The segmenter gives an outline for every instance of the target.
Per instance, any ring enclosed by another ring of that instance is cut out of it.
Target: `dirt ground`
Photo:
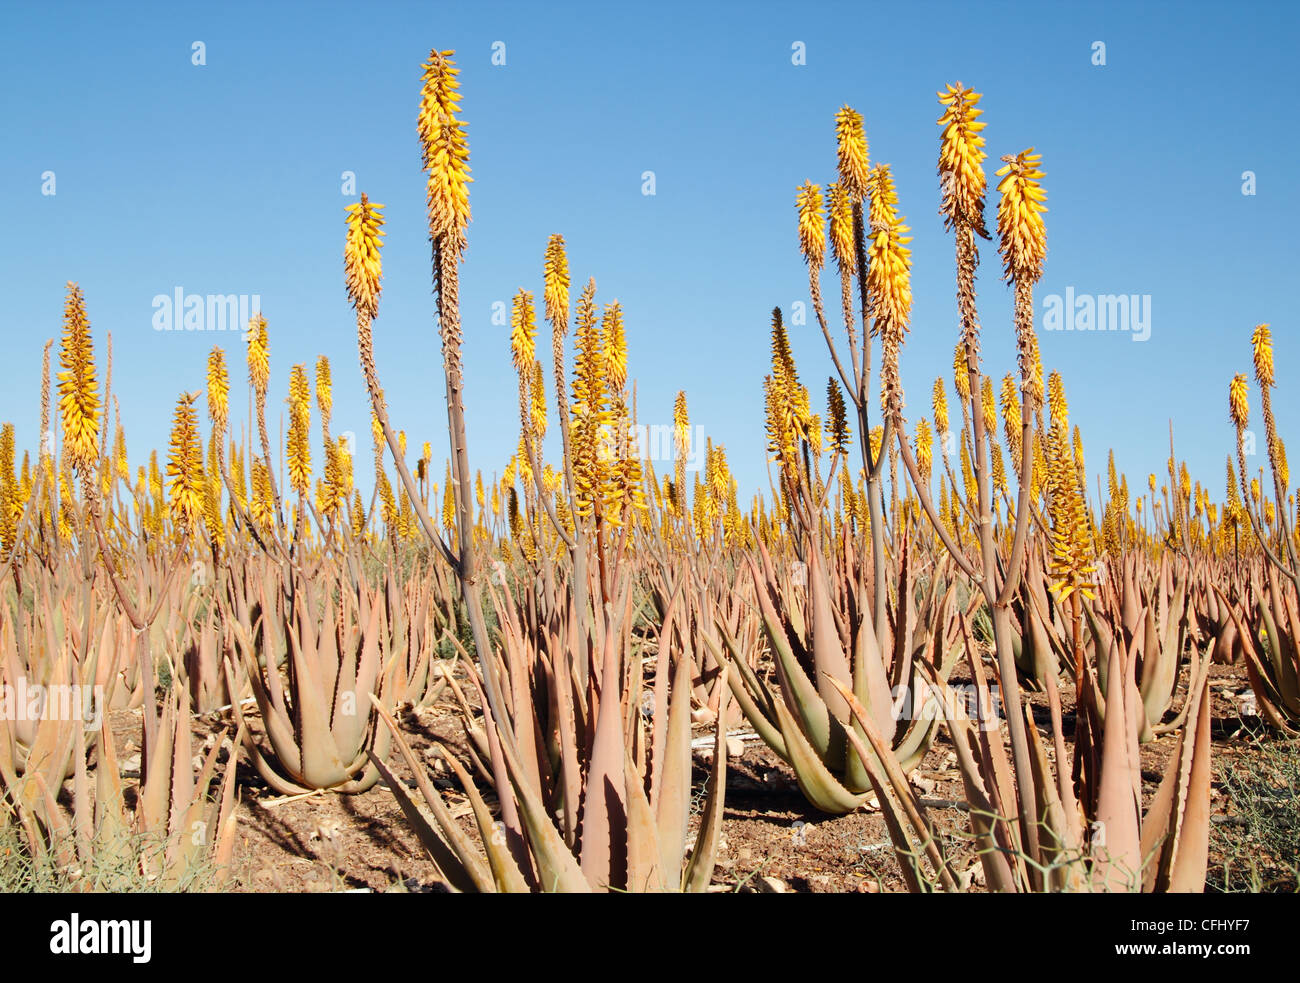
[[[247,892],[411,891],[446,891],[389,790],[382,783],[361,796],[324,793],[292,798],[277,794],[240,759],[239,826],[230,890]],[[837,817],[820,813],[805,802],[788,767],[757,738],[743,741],[743,755],[729,757],[722,842],[711,890],[722,892],[887,892],[905,889],[883,819],[872,809]],[[967,817],[957,804],[965,797],[951,748],[943,729],[912,780],[945,838],[956,868],[975,891],[981,888],[982,870],[966,839]],[[1233,828],[1219,778],[1224,764],[1243,749],[1242,698],[1250,689],[1242,669],[1216,665],[1211,674],[1215,782],[1212,794],[1216,822]],[[436,739],[452,749],[463,748],[465,737],[459,711],[444,703],[402,715],[404,733],[467,830],[474,830],[466,799],[445,772],[434,769],[432,744]],[[119,760],[127,771],[138,767],[140,715],[138,711],[115,711],[112,722]],[[1162,776],[1177,735],[1168,735],[1141,747],[1144,803]],[[195,750],[220,737],[226,744],[233,733],[229,711],[195,719]],[[694,828],[708,770],[707,751],[696,751]],[[1045,697],[1028,695],[1044,734],[1049,726]],[[1067,739],[1073,725],[1073,694],[1062,693]],[[394,749],[389,766],[410,785],[411,776]],[[1185,679],[1174,702],[1179,708],[1185,695]],[[255,721],[257,708],[250,705],[245,713]]]

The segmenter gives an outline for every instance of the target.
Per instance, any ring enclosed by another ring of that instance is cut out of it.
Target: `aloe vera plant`
[[[35,768],[20,777],[6,748],[0,744],[0,790],[11,805],[32,857],[48,857],[84,890],[121,890],[136,882],[132,874],[162,890],[183,890],[200,881],[217,889],[227,883],[231,870],[235,832],[235,755],[242,736],[238,734],[221,776],[217,777],[222,743],[218,734],[196,769],[192,734],[193,718],[186,695],[170,695],[164,702],[158,726],[149,734],[141,726],[141,772],[131,806],[113,744],[113,735],[106,715],[93,730],[87,722],[78,721],[67,729],[72,762],[70,814],[57,799],[64,777]],[[93,774],[86,754],[93,737]],[[214,798],[208,798],[215,780],[219,784]]]
[[[647,725],[637,671],[627,680],[626,593],[606,630],[606,647],[599,664],[592,664],[589,688],[577,681],[565,648],[533,652],[516,626],[505,628],[502,673],[512,714],[509,728],[500,727],[484,704],[483,728],[471,739],[481,762],[499,754],[506,761],[510,785],[493,785],[505,816],[511,803],[520,818],[522,836],[514,836],[493,816],[469,773],[444,746],[437,749],[469,798],[486,861],[452,817],[448,807],[389,713],[380,713],[435,820],[431,824],[420,811],[411,792],[376,754],[372,758],[441,873],[453,888],[470,891],[702,891],[710,884],[721,830],[726,762],[725,694],[719,689],[713,766],[695,845],[688,849],[691,785],[690,661],[680,653],[674,659],[662,651],[658,654]],[[498,607],[507,622],[518,614],[507,596]],[[470,668],[480,694],[483,684]]]
[[[367,758],[371,749],[386,755],[389,740],[388,731],[377,727],[369,697],[391,700],[400,687],[396,658],[381,656],[382,593],[358,584],[355,595],[343,592],[336,607],[333,596],[321,598],[310,580],[295,576],[291,589],[296,603],[286,608],[277,577],[280,567],[267,564],[244,579],[231,576],[227,583],[231,600],[224,612],[234,631],[236,653],[249,680],[262,717],[265,735],[261,743],[245,729],[245,745],[257,770],[272,787],[287,795],[327,788],[346,793],[361,793],[376,784],[380,775]],[[238,692],[233,657],[225,663],[230,692]],[[244,724],[240,703],[234,703],[235,718]],[[288,670],[282,680],[279,665],[282,658]]]
[[[923,758],[935,735],[940,715],[918,663],[928,662],[937,678],[946,681],[961,650],[954,614],[955,586],[936,576],[918,605],[909,569],[905,542],[897,598],[883,636],[887,648],[882,652],[869,610],[856,604],[850,571],[855,569],[853,545],[846,536],[833,571],[824,557],[810,550],[807,566],[797,567],[807,580],[806,592],[777,570],[767,549],[760,545],[761,566],[750,560],[761,619],[772,652],[777,686],[767,685],[747,663],[730,627],[721,622],[718,627],[729,653],[733,691],[754,728],[793,769],[801,789],[812,804],[829,813],[850,812],[865,803],[872,786],[857,744],[850,745],[847,732],[857,727],[859,742],[866,740],[839,688],[846,685],[867,711],[901,770],[907,773]]]

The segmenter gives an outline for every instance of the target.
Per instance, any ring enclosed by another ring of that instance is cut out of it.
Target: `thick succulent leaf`
[[[496,885],[497,891],[505,893],[528,893],[529,887],[508,849],[499,824],[492,819],[492,814],[469,774],[456,758],[439,744],[437,749],[464,789],[469,800]]]
[[[330,728],[327,698],[321,689],[320,678],[315,666],[315,652],[304,652],[294,632],[289,632],[290,651],[294,667],[294,698],[300,732],[299,745],[303,769],[293,777],[310,788],[331,788],[348,780],[348,776]]]
[[[675,879],[684,857],[690,815],[692,766],[691,751],[689,667],[685,658],[679,656],[674,672],[667,722],[666,744],[662,760],[663,769],[657,787],[657,794],[654,806],[662,876]]]
[[[720,701],[717,713],[713,763],[698,835],[682,882],[685,891],[692,893],[704,893],[711,882],[716,862],[716,857],[721,837],[725,800],[726,754],[725,700],[720,695]]]
[[[629,755],[625,757],[625,784],[628,815],[627,822],[627,867],[626,890],[639,893],[668,891],[670,883],[675,885],[680,867],[680,855],[672,868],[665,867],[656,818],[645,791],[640,773]]]
[[[939,846],[932,827],[924,810],[871,716],[845,685],[835,683],[847,702],[856,722],[861,726],[876,756],[876,762],[872,762],[866,749],[852,731],[850,738],[866,766],[882,806],[887,798],[886,778],[889,790],[898,798],[903,812],[921,839],[923,849],[933,866],[945,890],[956,891],[956,880]],[[877,771],[876,763],[883,767]]]
[[[844,787],[828,768],[804,735],[798,724],[782,703],[778,702],[776,706],[778,721],[797,781],[804,794],[815,807],[830,814],[842,814],[854,811],[866,801],[867,793],[854,794]]]
[[[837,738],[842,742],[842,726],[833,726],[834,719],[811,679],[807,675],[791,648],[783,626],[756,566],[750,557],[751,568],[755,580],[762,619],[772,650],[784,696],[788,704],[793,705],[799,715],[807,740],[823,760],[828,755]]]
[[[491,874],[429,780],[424,768],[413,752],[390,715],[372,694],[371,700],[379,719],[392,733],[394,742],[416,781],[417,788],[439,824],[437,830],[424,819],[406,788],[378,758],[372,754],[372,761],[394,793],[434,862],[453,886],[462,891],[492,892],[495,886]]]
[[[1130,700],[1126,699],[1126,688],[1131,687],[1131,664],[1126,665],[1119,643],[1111,641],[1099,792],[1091,855],[1095,858],[1094,883],[1097,888],[1108,891],[1137,890],[1141,885],[1142,859],[1140,847],[1140,802],[1135,794],[1138,776],[1134,769],[1139,722],[1130,717]]]

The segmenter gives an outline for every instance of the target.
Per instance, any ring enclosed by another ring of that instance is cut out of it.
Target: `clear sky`
[[[1048,294],[1149,296],[1149,339],[1135,343],[1133,332],[1040,332],[1045,366],[1060,369],[1093,472],[1111,446],[1133,486],[1164,470],[1171,418],[1179,454],[1218,497],[1232,440],[1225,395],[1232,374],[1250,369],[1249,331],[1260,320],[1272,323],[1280,387],[1274,399],[1281,434],[1300,442],[1300,348],[1294,322],[1298,219],[1294,4],[843,3],[426,3],[20,4],[6,0],[0,12],[0,198],[3,203],[0,419],[16,423],[20,448],[37,444],[40,348],[60,331],[65,280],[84,287],[102,377],[105,332],[113,332],[115,382],[133,466],[165,442],[176,395],[202,387],[207,350],[222,343],[231,357],[234,419],[245,419],[246,377],[239,334],[154,330],[157,295],[258,294],[271,332],[273,433],[292,364],[328,354],[335,369],[335,432],[354,430],[368,448],[368,415],[342,273],[345,170],[386,210],[385,286],[375,330],[378,364],[395,422],[445,456],[446,425],[415,122],[422,63],[432,46],[457,50],[471,155],[473,216],[461,292],[472,464],[492,474],[513,452],[518,423],[506,327],[492,323],[492,308],[523,286],[541,297],[541,253],[551,232],[566,236],[575,294],[587,277],[623,304],[642,423],[669,423],[676,390],[686,390],[692,419],[722,445],[745,495],[765,485],[761,381],[768,364],[769,311],[807,301],[807,280],[795,238],[794,188],[806,178],[823,185],[835,178],[834,111],[845,102],[864,114],[872,161],[892,164],[902,210],[913,230],[913,319],[902,360],[909,419],[929,414],[932,379],[949,376],[957,331],[952,242],[937,213],[938,88],[959,80],[983,93],[991,184],[998,157],[1033,145],[1044,157],[1049,253],[1036,304],[1041,318]],[[1014,367],[1009,293],[992,246],[985,246],[979,287],[987,368],[999,377]],[[812,317],[792,335],[802,377],[819,404],[831,366]],[[655,195],[643,195],[643,171],[654,171]],[[367,486],[368,454],[359,453],[358,478]],[[494,42],[504,42],[505,65],[493,64]]]

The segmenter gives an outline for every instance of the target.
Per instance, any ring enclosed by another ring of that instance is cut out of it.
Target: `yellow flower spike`
[[[831,245],[838,266],[846,275],[853,275],[856,270],[856,259],[853,228],[852,210],[848,195],[840,183],[836,181],[828,187],[826,195],[826,209],[829,216],[829,228]]]
[[[196,414],[193,405],[198,393],[182,394],[177,403],[171,436],[170,451],[166,472],[170,482],[168,486],[168,511],[174,522],[185,531],[193,531],[203,510],[203,454],[198,434]]]
[[[1023,421],[1021,411],[1021,405],[1014,376],[1009,373],[1002,379],[1001,398],[1005,436],[1014,469],[1018,472],[1021,466],[1023,441]]]
[[[924,481],[928,486],[931,479],[933,456],[933,436],[931,432],[929,422],[923,417],[917,421],[915,437],[915,454],[917,466]]]
[[[444,496],[442,520],[444,528],[450,533],[456,528],[456,500],[454,492],[454,485],[450,467],[450,463],[447,463],[444,485]]]
[[[1057,420],[1066,421],[1068,417],[1068,406],[1064,390],[1062,378],[1057,370],[1053,370],[1049,376],[1048,387],[1048,401],[1050,417],[1053,422]]]
[[[1256,378],[1262,388],[1271,387],[1274,383],[1274,372],[1273,355],[1270,330],[1268,323],[1261,323],[1254,328],[1251,340]]]
[[[910,230],[907,226],[899,224],[875,233],[868,250],[868,281],[872,304],[873,333],[884,337],[887,331],[894,330],[900,337],[906,330],[909,319],[912,299],[910,284],[911,252],[905,247],[912,239],[905,234]]]
[[[1001,494],[1008,494],[1008,488],[1004,464],[1000,444],[994,443],[992,447],[992,474],[994,490]]]
[[[828,407],[826,429],[827,442],[837,452],[843,454],[848,452],[849,431],[844,396],[834,378],[830,376],[827,387]]]
[[[871,334],[882,338],[881,395],[882,406],[888,415],[901,414],[903,397],[898,364],[899,351],[908,327],[912,298],[910,283],[910,257],[908,227],[901,222],[892,206],[895,202],[887,166],[882,165],[872,173],[873,192],[871,201],[872,237],[868,252],[867,281],[872,320]]]
[[[534,359],[533,368],[533,378],[530,392],[531,398],[531,422],[534,438],[540,440],[545,437],[547,429],[547,408],[545,396],[545,374],[540,361]]]
[[[518,504],[517,490],[512,486],[507,490],[507,517],[511,538],[518,543],[523,538],[524,527]]]
[[[247,360],[250,383],[259,401],[264,400],[269,382],[269,340],[266,320],[260,313],[254,315],[250,320],[247,343]]]
[[[15,437],[13,423],[5,423],[0,429],[0,558],[7,558],[15,545],[18,521],[22,511],[18,479],[15,473]]]
[[[607,415],[608,398],[607,359],[604,347],[605,335],[597,318],[594,296],[596,288],[594,280],[589,280],[576,304],[574,375],[572,390],[571,425],[573,469],[579,512],[584,517],[591,514],[606,473],[600,450],[601,429]]]
[[[428,174],[427,205],[430,237],[437,243],[452,247],[456,252],[462,251],[466,243],[465,231],[470,220],[469,191],[469,152],[463,124],[457,117],[460,101],[458,71],[451,57],[454,52],[433,49],[425,66],[417,127],[422,150],[424,168]]]
[[[1016,155],[1003,156],[1004,166],[996,172],[1002,179],[998,186],[1001,197],[998,208],[999,250],[1004,260],[1004,279],[1036,282],[1041,277],[1046,250],[1046,234],[1042,214],[1048,209],[1042,204],[1046,197],[1038,182],[1044,173],[1037,168],[1042,155],[1034,154],[1032,147]]]
[[[798,215],[798,236],[801,253],[810,267],[815,271],[820,270],[824,263],[826,243],[826,231],[821,202],[820,186],[807,181],[797,189],[796,204]]]
[[[684,391],[679,391],[674,402],[674,435],[675,445],[678,455],[684,457],[689,454],[691,445],[689,417],[688,415],[686,395]]]
[[[119,422],[115,430],[114,449],[113,454],[118,478],[124,482],[129,482],[129,469],[125,433]]]
[[[983,149],[986,141],[980,134],[987,124],[976,120],[983,112],[976,107],[981,95],[964,87],[959,82],[938,93],[939,102],[946,108],[937,123],[943,127],[938,172],[942,180],[942,197],[941,212],[945,218],[945,226],[950,229],[957,225],[968,225],[984,238],[988,238],[983,215],[987,185],[982,165],[987,156]]]
[[[511,322],[511,350],[513,363],[517,372],[523,376],[525,372],[531,373],[531,367],[535,359],[535,319],[532,293],[521,288],[513,298]]]
[[[569,314],[569,298],[570,278],[564,240],[561,235],[554,234],[550,236],[544,257],[544,299],[546,319],[562,329],[567,325]]]
[[[219,346],[214,346],[209,355],[207,369],[207,399],[208,415],[215,433],[224,433],[228,418],[229,379],[223,351]]]
[[[157,501],[161,501],[163,490],[163,486],[162,475],[158,466],[157,450],[151,450],[150,454],[148,475],[149,479],[149,494]]]
[[[331,368],[327,357],[321,354],[318,358],[316,365],[316,402],[324,420],[328,421],[332,412],[332,385]]]
[[[1049,567],[1050,587],[1062,603],[1076,591],[1091,599],[1096,586],[1091,576],[1096,569],[1093,563],[1091,533],[1085,505],[1079,490],[1076,469],[1066,438],[1067,429],[1063,420],[1054,420],[1048,435],[1048,509],[1050,520],[1051,557]]]
[[[100,409],[93,354],[93,344],[81,287],[68,281],[64,315],[64,330],[60,353],[61,370],[58,374],[59,405],[64,433],[64,448],[68,463],[73,469],[81,471],[93,466],[98,456],[99,414]]]
[[[901,223],[897,211],[898,200],[889,165],[881,163],[872,169],[868,181],[869,206],[868,211],[868,224],[873,232],[883,228],[890,228]]]
[[[369,321],[376,317],[382,286],[382,268],[381,255],[384,220],[382,214],[383,205],[371,202],[363,192],[359,201],[346,206],[347,214],[345,244],[345,284],[350,303],[357,311],[360,318]]]
[[[933,389],[932,405],[936,431],[940,438],[949,431],[949,422],[946,392],[941,378],[936,378]]]
[[[726,459],[724,446],[719,445],[714,448],[714,465],[709,482],[710,491],[716,503],[724,503],[730,486],[731,479]]]
[[[850,204],[859,204],[866,196],[869,173],[869,156],[862,115],[846,105],[837,112],[835,119],[837,143],[837,157],[840,183],[848,197]]]
[[[261,458],[254,457],[252,462],[251,477],[251,498],[249,504],[250,515],[256,524],[263,525],[269,523],[272,518],[274,509],[268,472]]]
[[[975,479],[967,441],[961,440],[959,451],[960,468],[967,502],[974,508],[978,494],[978,488]]]
[[[1229,387],[1229,402],[1230,418],[1238,430],[1244,429],[1247,425],[1249,420],[1249,408],[1247,396],[1248,386],[1246,374],[1238,373],[1232,380]]]
[[[611,393],[621,393],[626,385],[627,377],[627,349],[621,309],[617,300],[607,306],[602,319],[603,348],[606,356],[606,378]]]
[[[959,399],[959,403],[963,406],[969,402],[970,394],[969,362],[966,349],[963,343],[959,342],[954,351],[954,385]]]
[[[336,462],[338,474],[338,481],[337,490],[340,496],[344,497],[353,489],[354,479],[353,462],[347,437],[339,437],[335,442],[336,449]]]
[[[981,405],[985,432],[996,437],[997,418],[995,401],[991,377],[986,375],[982,377],[981,396]]]
[[[304,364],[297,364],[291,370],[288,399],[290,423],[286,443],[288,473],[291,485],[300,495],[305,495],[310,487],[311,470],[310,437],[309,433],[311,396],[309,384]]]

